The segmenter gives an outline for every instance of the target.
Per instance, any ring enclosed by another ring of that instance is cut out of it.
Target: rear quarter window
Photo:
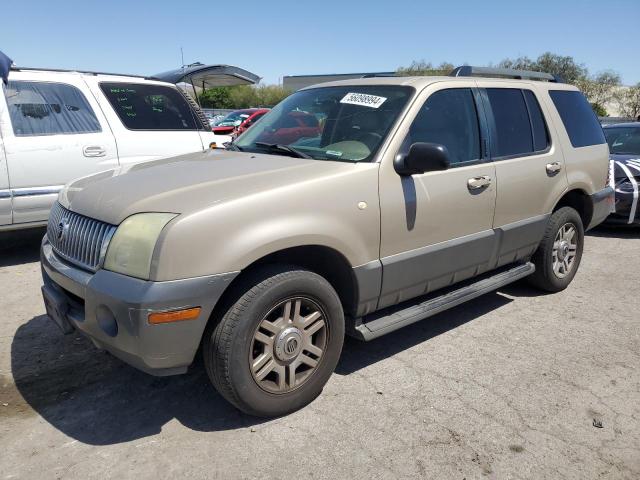
[[[601,126],[589,103],[582,93],[578,91],[550,90],[549,94],[560,116],[569,137],[571,144],[575,148],[607,143]]]
[[[126,128],[132,130],[157,130],[161,131],[194,130],[198,129],[194,113],[181,93],[171,87],[161,85],[149,84],[123,83],[118,82],[108,83],[104,82],[99,84],[102,91]]]

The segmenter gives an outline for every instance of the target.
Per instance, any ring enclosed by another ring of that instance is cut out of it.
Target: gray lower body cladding
[[[232,273],[164,282],[146,281],[103,270],[91,274],[67,263],[57,257],[45,237],[41,251],[41,259],[44,288],[56,291],[55,296],[68,302],[65,318],[73,327],[87,336],[99,347],[137,368],[153,375],[165,375],[183,373],[192,362],[208,320],[217,301],[237,273]],[[190,307],[201,307],[200,315],[194,320],[154,325],[148,323],[149,313],[174,310]]]
[[[541,215],[535,217],[496,228],[396,255],[386,257],[381,260],[383,272],[382,289],[378,308],[384,308],[452,285],[505,265],[529,258],[533,254],[542,238],[550,215]]]

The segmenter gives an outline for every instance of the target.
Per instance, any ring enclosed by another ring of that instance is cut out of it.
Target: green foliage
[[[622,90],[618,99],[621,115],[627,117],[640,120],[640,83],[638,83],[634,86],[632,86],[625,90]]]
[[[229,87],[218,87],[205,90],[198,97],[203,108],[213,108],[226,109],[233,108],[231,102]]]
[[[247,85],[239,85],[241,86],[220,87],[204,90],[199,97],[202,106],[206,108],[237,109],[255,107],[272,107],[288,96],[291,92],[278,85],[261,85],[257,86]]]
[[[400,76],[429,76],[448,75],[454,67],[454,65],[448,62],[444,62],[437,66],[434,66],[431,62],[427,62],[424,60],[419,61],[413,61],[411,65],[407,67],[400,67],[396,70],[396,74]]]
[[[607,110],[600,104],[596,103],[591,103],[592,108],[595,114],[599,117],[604,117],[608,116]]]

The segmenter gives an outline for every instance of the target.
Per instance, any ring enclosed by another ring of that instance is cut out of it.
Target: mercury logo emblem
[[[291,355],[292,354],[297,350],[298,345],[298,341],[295,337],[291,337],[286,341],[285,346],[285,351],[287,355]]]
[[[69,220],[66,218],[62,218],[58,225],[57,236],[58,243],[59,242],[63,242],[68,232],[70,225]]]

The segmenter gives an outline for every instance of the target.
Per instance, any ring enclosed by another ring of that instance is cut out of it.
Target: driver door
[[[383,280],[379,308],[389,306],[472,277],[489,269],[496,244],[495,234],[492,228],[496,197],[495,167],[488,159],[483,145],[486,138],[481,106],[478,101],[475,82],[471,80],[456,83],[457,88],[443,88],[434,83],[423,91],[392,142],[382,163],[380,173],[381,238],[380,256],[383,267]],[[448,170],[405,176],[398,175],[393,166],[393,157],[398,153],[405,153],[414,142],[428,142],[442,144],[449,150],[451,164]]]

